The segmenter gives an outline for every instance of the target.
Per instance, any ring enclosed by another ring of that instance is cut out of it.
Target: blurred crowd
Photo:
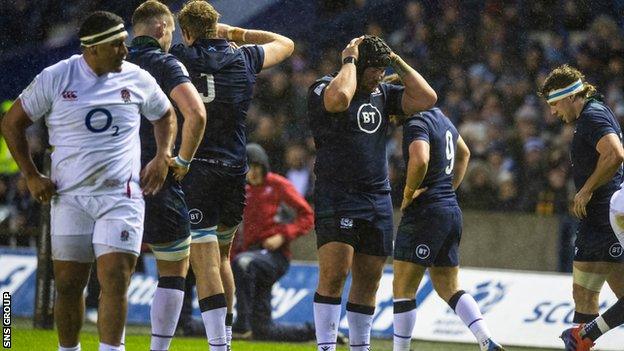
[[[456,125],[473,153],[470,167],[460,191],[460,199],[464,208],[497,211],[521,211],[549,215],[567,212],[568,202],[574,193],[569,174],[569,144],[574,130],[551,115],[546,103],[535,94],[550,69],[564,63],[570,63],[586,74],[587,80],[597,86],[619,118],[624,119],[624,35],[615,18],[584,6],[582,1],[562,1],[560,13],[554,2],[537,1],[533,2],[481,1],[483,7],[473,16],[465,15],[474,2],[442,1],[436,6],[420,1],[406,1],[403,10],[396,9],[404,15],[396,30],[385,29],[383,24],[370,19],[364,22],[362,32],[378,35],[386,39],[390,46],[426,78],[438,93],[438,105]],[[314,56],[306,51],[310,43],[298,43],[295,54],[285,65],[260,76],[254,107],[250,112],[250,139],[264,146],[270,153],[274,170],[290,178],[302,193],[310,196],[314,148],[310,137],[306,112],[306,88],[318,77],[338,70],[341,46],[326,48],[320,60],[313,62],[306,58]],[[400,201],[404,175],[404,166],[401,151],[401,126],[396,126],[388,137],[388,154],[395,201]]]
[[[391,47],[426,78],[438,93],[438,105],[456,125],[473,153],[469,169],[459,193],[463,208],[496,211],[521,211],[546,215],[565,214],[574,191],[569,174],[569,143],[573,134],[573,127],[564,125],[552,115],[544,101],[535,94],[549,70],[563,63],[569,63],[584,72],[588,81],[597,87],[620,120],[624,122],[624,21],[621,16],[624,5],[622,0],[589,2],[580,0],[532,1],[475,0],[465,1],[418,1],[398,0],[392,20],[380,20],[373,15],[348,25],[358,33],[374,34],[385,38]],[[249,112],[249,140],[261,144],[268,152],[273,171],[289,178],[301,194],[312,200],[314,145],[310,134],[306,112],[307,89],[317,78],[340,69],[340,52],[347,42],[330,41],[319,51],[318,42],[297,39],[295,53],[285,64],[260,74],[256,88],[255,99]],[[74,1],[70,3],[49,0],[36,2],[16,0],[0,3],[7,30],[0,30],[0,42],[9,46],[14,42],[53,42],[76,24],[77,14],[103,6],[128,18],[135,6],[123,1]],[[20,232],[34,225],[39,209],[28,197],[24,181],[13,166],[2,161],[7,156],[6,145],[2,141],[0,153],[0,224],[13,232]],[[391,181],[399,205],[405,172],[401,150],[401,126],[394,126],[388,136],[388,153]],[[365,11],[367,0],[319,1],[319,11],[327,21],[351,11]],[[32,137],[35,151],[43,152],[40,141]]]

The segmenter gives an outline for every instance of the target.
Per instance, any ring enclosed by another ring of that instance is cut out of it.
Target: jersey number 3
[[[449,163],[445,169],[445,173],[449,176],[452,172],[454,167],[454,163],[455,151],[453,140],[453,136],[450,130],[447,130],[445,134],[446,144],[446,157]]]
[[[215,98],[215,87],[214,76],[211,74],[206,74],[202,73],[201,75],[200,73],[200,78],[204,79],[205,77],[206,83],[206,90],[201,93],[201,98],[204,103],[208,103],[212,102]]]

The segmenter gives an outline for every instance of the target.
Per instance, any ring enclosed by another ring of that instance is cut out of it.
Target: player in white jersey
[[[22,93],[2,122],[2,131],[13,156],[24,174],[33,197],[43,203],[51,202],[51,240],[56,292],[55,317],[59,340],[59,351],[80,350],[79,335],[84,313],[83,291],[88,279],[92,262],[96,258],[98,279],[101,286],[98,326],[100,337],[100,350],[123,350],[122,336],[127,312],[127,290],[140,248],[143,228],[144,207],[143,194],[155,194],[164,182],[168,169],[175,126],[174,114],[168,99],[151,75],[137,66],[123,60],[128,52],[124,43],[127,35],[121,18],[109,12],[95,12],[86,19],[79,32],[83,54],[73,56],[43,70]],[[51,179],[42,175],[33,163],[25,136],[25,129],[43,116],[48,130],[50,143],[53,148]],[[141,171],[139,129],[141,114],[153,122],[158,154]]]

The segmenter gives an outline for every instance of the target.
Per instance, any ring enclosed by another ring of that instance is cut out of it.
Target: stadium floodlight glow
[[[578,80],[563,88],[554,90],[549,93],[547,99],[547,103],[553,103],[575,94],[583,90],[584,89],[584,85],[580,78]]]

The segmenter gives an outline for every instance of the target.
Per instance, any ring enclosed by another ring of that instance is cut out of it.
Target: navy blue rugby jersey
[[[427,191],[415,199],[411,207],[416,208],[422,208],[426,206],[458,206],[455,192],[452,187],[453,172],[459,134],[452,122],[442,112],[438,107],[432,109],[416,114],[405,121],[403,127],[403,154],[406,168],[409,160],[409,147],[412,142],[418,140],[426,141],[430,146],[430,157],[427,172],[420,187],[428,187]]]
[[[186,69],[173,55],[163,52],[158,42],[154,38],[147,36],[140,36],[133,39],[128,53],[127,60],[139,66],[150,73],[156,80],[163,91],[169,96],[172,90],[180,84],[191,81]],[[140,127],[141,151],[141,163],[143,167],[156,155],[157,147],[152,124],[144,118],[142,118]],[[177,135],[181,134],[180,127]]]
[[[611,109],[599,99],[590,98],[586,103],[578,119],[577,119],[571,146],[571,157],[573,177],[577,191],[581,189],[587,180],[594,171],[599,157],[596,147],[599,140],[604,136],[614,132],[622,142],[622,134],[620,126]],[[610,199],[613,193],[618,190],[623,179],[622,167],[620,167],[612,179],[607,183],[601,186],[594,191],[592,198],[587,206],[588,214],[594,210],[608,208]]]
[[[327,182],[343,186],[347,189],[369,192],[386,192],[390,190],[386,150],[387,132],[390,115],[403,114],[401,103],[404,87],[382,83],[371,93],[356,93],[347,111],[336,113],[326,112],[323,101],[325,89],[333,77],[325,76],[314,83],[310,88],[308,94],[308,116],[317,151],[317,155],[314,169],[318,182]]]
[[[189,48],[179,43],[173,46],[170,52],[180,59],[188,69],[193,83],[196,87],[205,105],[207,113],[207,121],[204,138],[197,151],[195,159],[213,160],[228,167],[232,167],[246,173],[246,117],[251,102],[256,76],[261,70],[264,62],[264,51],[262,47],[257,45],[247,45],[237,48],[232,47],[226,39],[201,39],[195,41]]]

